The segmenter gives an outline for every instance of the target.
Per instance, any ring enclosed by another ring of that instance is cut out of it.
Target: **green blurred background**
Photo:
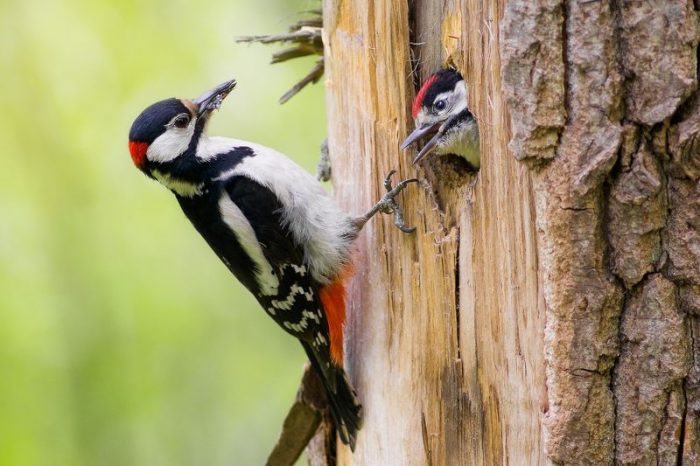
[[[190,97],[233,76],[240,83],[212,122],[210,133],[252,140],[277,148],[313,171],[325,127],[321,85],[307,89],[282,107],[276,99],[311,67],[313,59],[269,67],[270,48],[235,44],[236,36],[280,32],[300,17],[297,12],[318,7],[316,0],[211,0],[197,3],[173,0],[141,2],[2,0],[0,10],[0,465],[261,465],[278,434],[284,416],[294,397],[304,358],[298,344],[279,330],[228,272],[185,219],[172,195],[134,169],[127,150],[127,133],[134,116],[153,101],[172,96]]]

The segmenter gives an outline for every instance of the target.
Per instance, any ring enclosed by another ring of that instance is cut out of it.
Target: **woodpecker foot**
[[[316,176],[319,181],[325,182],[331,180],[331,163],[329,153],[328,145],[328,141],[326,138],[322,143],[320,147],[320,157],[319,161],[317,165],[317,169]]]
[[[393,169],[386,177],[384,181],[384,186],[387,192],[366,214],[360,217],[355,220],[358,230],[362,229],[369,219],[379,212],[394,215],[394,224],[403,232],[409,234],[415,232],[416,228],[406,226],[401,208],[398,204],[395,198],[407,185],[413,182],[418,182],[418,179],[413,178],[400,181],[395,187],[392,184],[391,177],[397,172]]]

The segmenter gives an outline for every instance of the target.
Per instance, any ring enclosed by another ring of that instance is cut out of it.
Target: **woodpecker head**
[[[423,137],[431,137],[413,160],[413,164],[418,163],[433,151],[440,154],[452,153],[465,157],[475,168],[479,166],[478,127],[474,117],[467,107],[468,99],[466,84],[460,73],[451,69],[444,69],[430,76],[424,83],[413,101],[412,112],[416,127],[403,143],[400,149],[405,149]]]
[[[152,166],[169,162],[174,160],[189,150],[194,150],[199,139],[204,131],[209,118],[213,111],[219,108],[224,98],[232,91],[236,84],[236,80],[229,80],[191,100],[172,98],[157,102],[146,108],[133,122],[129,135],[129,150],[133,161],[136,166],[150,176]]]

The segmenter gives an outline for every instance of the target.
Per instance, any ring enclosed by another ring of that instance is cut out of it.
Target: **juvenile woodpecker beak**
[[[434,135],[419,152],[412,162],[414,165],[420,161],[426,156],[427,156],[437,142],[440,136],[440,129],[443,123],[444,122],[439,122],[432,124],[428,124],[422,125],[415,129],[405,140],[401,145],[401,149],[404,150],[424,136],[429,135]]]
[[[205,92],[192,101],[198,106],[198,116],[200,117],[216,109],[220,108],[221,104],[228,94],[233,90],[236,85],[235,79],[232,79],[221,84]]]

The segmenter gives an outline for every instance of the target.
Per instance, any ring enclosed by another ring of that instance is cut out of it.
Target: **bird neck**
[[[443,154],[453,154],[460,155],[476,168],[478,168],[480,164],[479,129],[476,120],[469,110],[465,108],[446,123],[445,134],[445,143],[439,148],[437,152]]]
[[[203,194],[216,184],[224,181],[231,174],[233,170],[243,159],[254,155],[252,148],[237,140],[225,138],[209,137],[203,134],[196,146],[192,146],[186,152],[170,161],[157,163],[151,167],[151,173],[154,178],[177,195],[181,197],[193,197]]]

